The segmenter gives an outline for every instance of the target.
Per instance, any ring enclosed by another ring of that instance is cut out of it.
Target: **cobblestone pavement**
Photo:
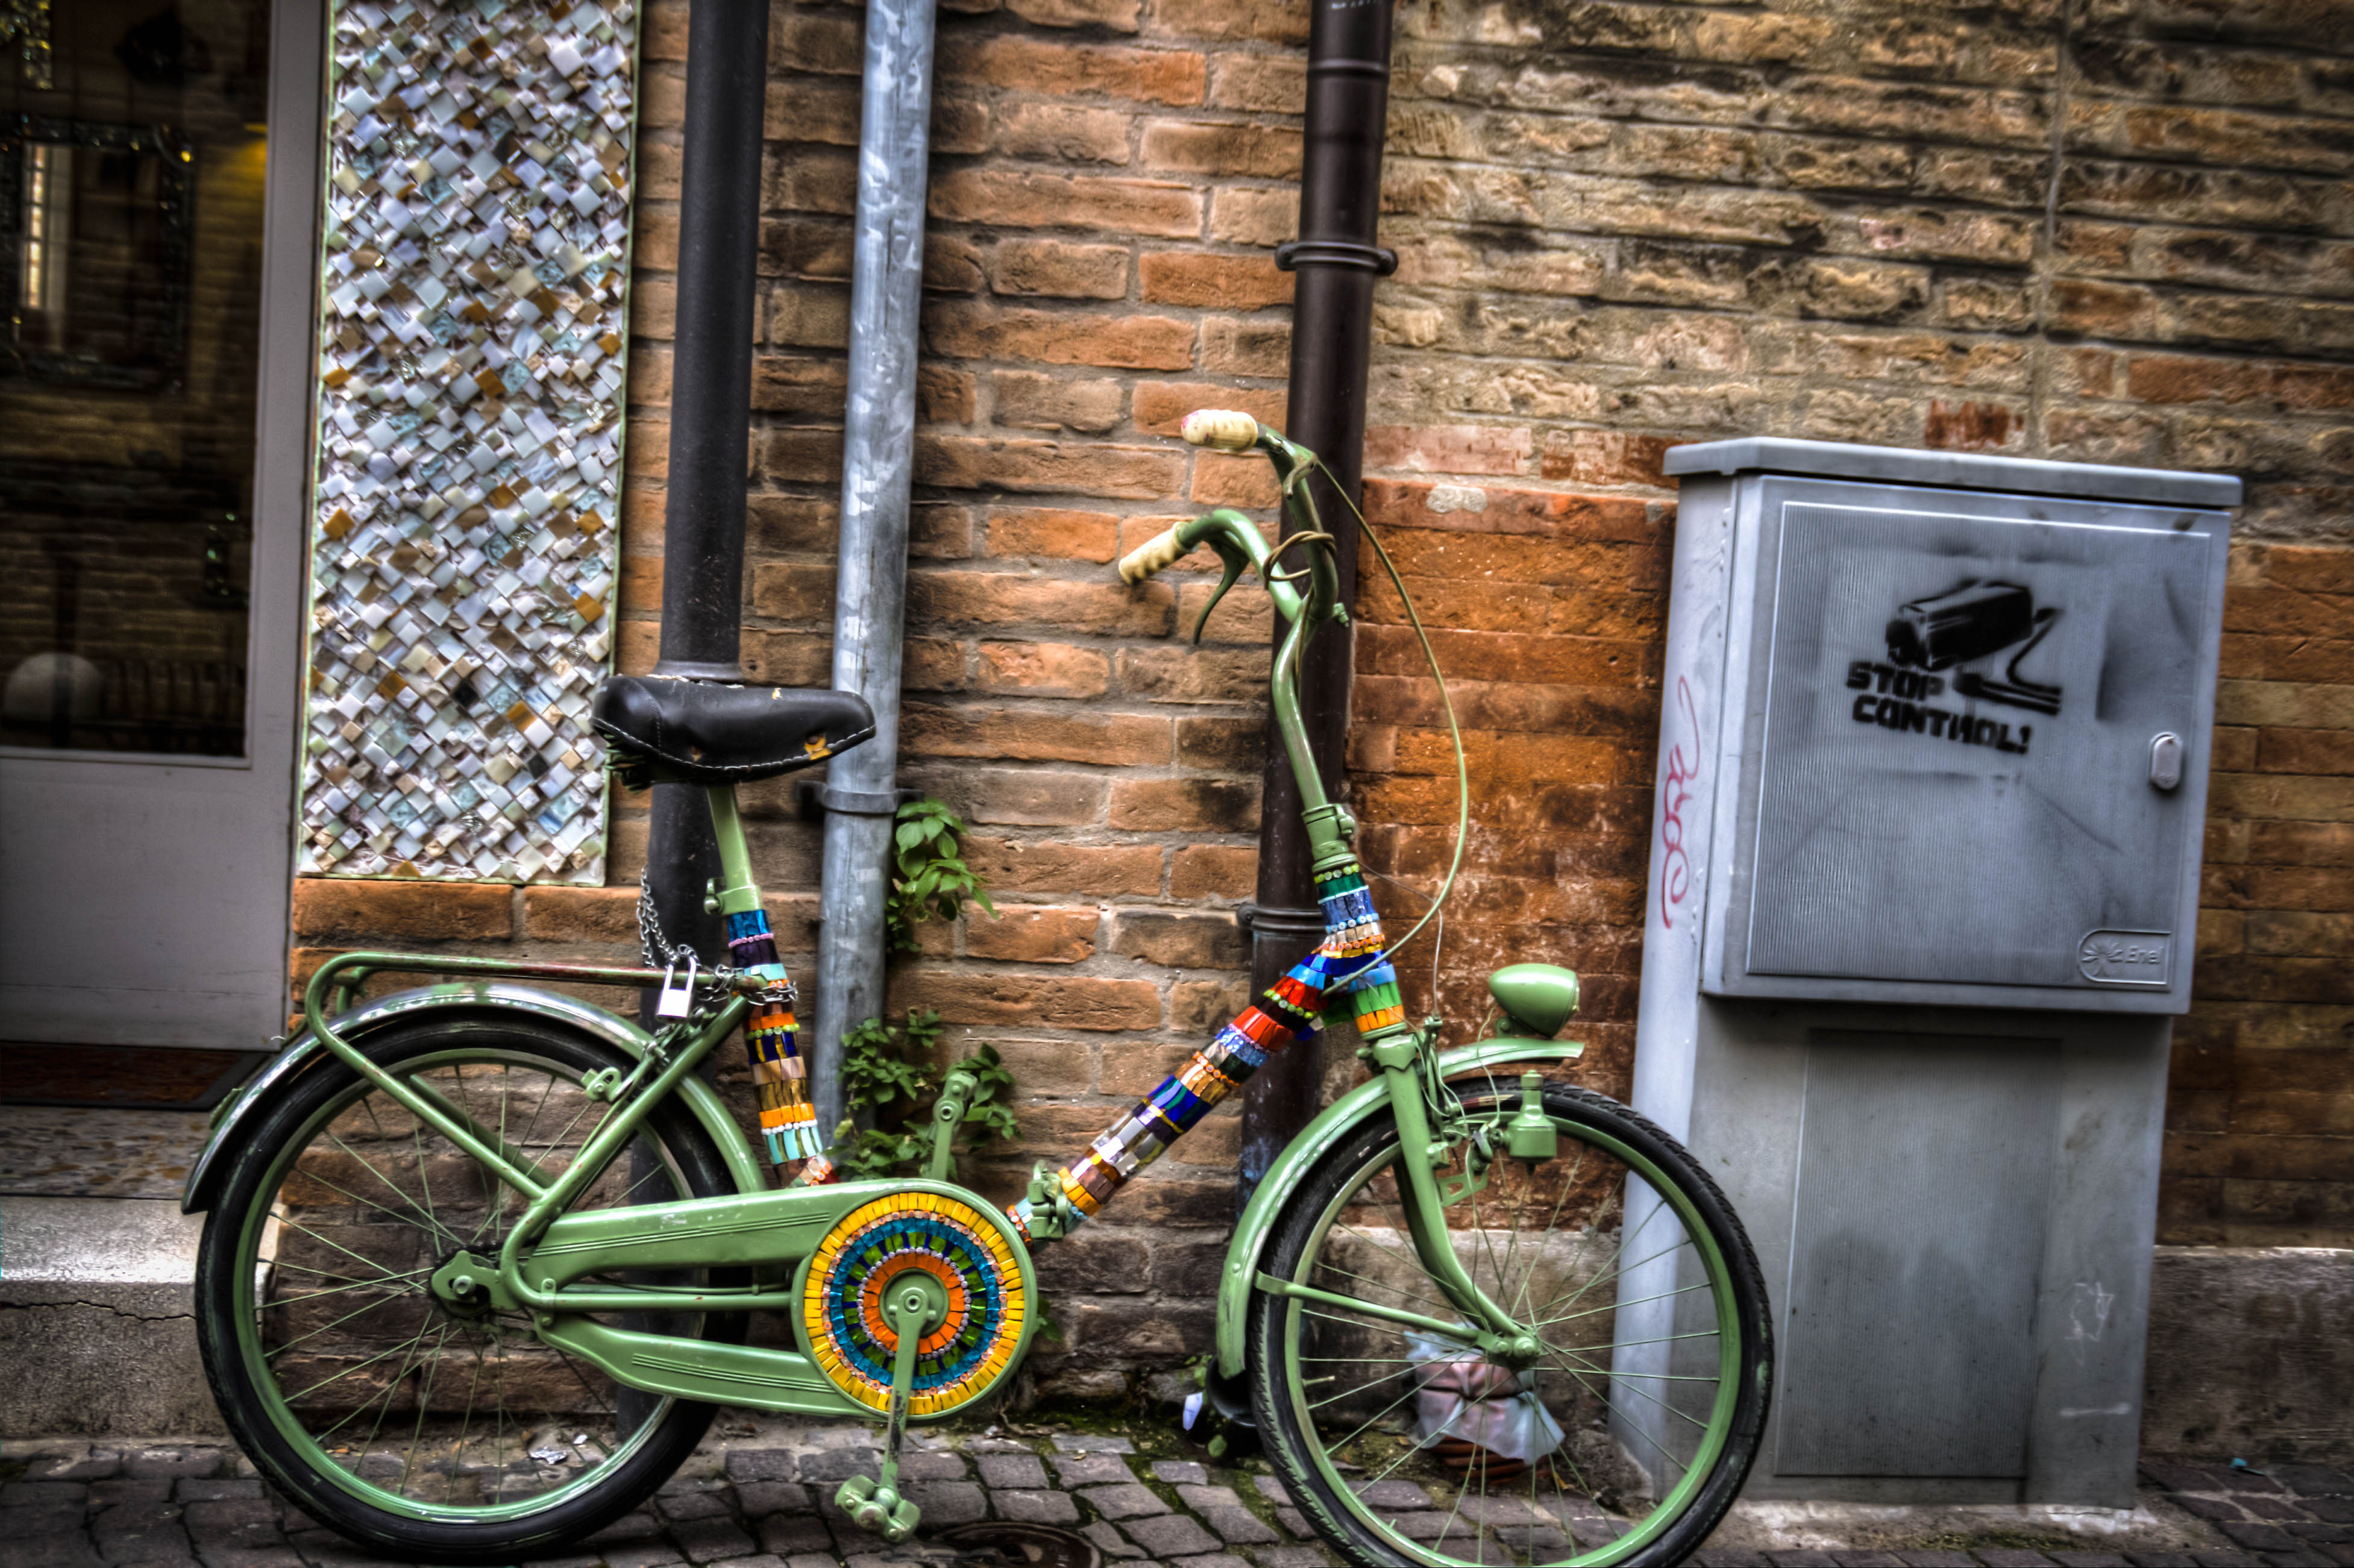
[[[1278,1482],[1257,1467],[1218,1468],[1195,1458],[1156,1457],[1125,1436],[1013,1427],[964,1435],[916,1434],[904,1458],[903,1478],[925,1513],[918,1541],[896,1550],[851,1525],[830,1502],[841,1479],[873,1472],[878,1457],[865,1428],[741,1421],[706,1444],[648,1505],[563,1555],[544,1560],[553,1568],[649,1568],[675,1563],[727,1568],[945,1568],[970,1549],[942,1535],[984,1520],[1062,1526],[1094,1542],[1108,1568],[1331,1568],[1339,1560],[1313,1538]],[[233,1446],[196,1442],[8,1441],[1,1444],[0,1561],[9,1568],[358,1568],[378,1562],[272,1496]],[[1872,1531],[1876,1550],[1780,1550],[1711,1545],[1694,1558],[1701,1568],[2354,1568],[2354,1479],[2334,1469],[2282,1464],[2261,1472],[2156,1463],[2144,1466],[2145,1499],[2186,1526],[2184,1543],[2231,1542],[2230,1550],[2067,1550],[2066,1538],[2001,1530],[1925,1535],[1917,1547]],[[1407,1513],[1418,1499],[1403,1495],[1385,1500]]]
[[[1709,1547],[1694,1554],[1699,1568],[2354,1568],[2354,1477],[2332,1467],[2282,1463],[2244,1470],[2227,1460],[2202,1464],[2145,1462],[2141,1467],[2144,1509],[2176,1510],[2211,1525],[2231,1546],[2214,1550],[2072,1550],[2052,1543],[2038,1551],[2017,1545],[1961,1547],[1961,1542],[1914,1549],[1780,1551]]]
[[[1129,1437],[1067,1431],[1028,1437],[915,1435],[902,1458],[903,1483],[924,1510],[922,1535],[896,1550],[847,1522],[830,1500],[843,1478],[875,1472],[879,1456],[864,1428],[767,1425],[752,1436],[709,1443],[643,1508],[549,1563],[559,1568],[644,1568],[686,1563],[728,1568],[882,1568],[952,1563],[960,1552],[939,1542],[940,1532],[991,1520],[1065,1526],[1095,1542],[1109,1568],[1326,1568],[1338,1560],[1315,1542],[1273,1478],[1139,1454]],[[378,1562],[273,1496],[233,1446],[189,1442],[135,1444],[0,1442],[0,1465],[19,1477],[0,1487],[0,1563],[9,1568],[355,1568]]]

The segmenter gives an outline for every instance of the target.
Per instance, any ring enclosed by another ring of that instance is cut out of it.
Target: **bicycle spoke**
[[[426,1282],[451,1252],[512,1233],[519,1191],[414,1117],[407,1121],[366,1081],[351,1078],[273,1158],[274,1186],[254,1200],[236,1265],[258,1328],[273,1338],[241,1352],[240,1370],[290,1429],[302,1457],[285,1461],[334,1475],[369,1506],[412,1518],[461,1519],[599,1485],[599,1472],[633,1456],[676,1408],[670,1395],[654,1395],[629,1431],[620,1429],[612,1381],[575,1356],[540,1346],[529,1314],[495,1310],[470,1319],[434,1294]],[[567,1171],[612,1107],[575,1094],[583,1068],[492,1043],[379,1059],[523,1174],[551,1181]],[[631,1168],[599,1172],[564,1209],[574,1213],[698,1195],[670,1143],[650,1125],[627,1139]],[[696,1335],[708,1309],[688,1299],[709,1287],[698,1270],[688,1269],[646,1308],[676,1316]],[[546,1471],[526,1457],[535,1435],[560,1423],[585,1435],[577,1461]]]
[[[1356,1393],[1379,1383],[1404,1374],[1394,1371],[1381,1373],[1341,1393],[1310,1404],[1310,1409],[1318,1409]]]
[[[281,1308],[358,1288],[381,1287],[388,1280],[354,1280],[349,1283],[289,1297],[276,1297],[263,1304],[266,1308]],[[388,1277],[392,1279],[410,1279],[432,1272],[431,1267],[421,1267],[402,1275]],[[304,1268],[303,1272],[319,1272]]]
[[[413,1208],[406,1212],[395,1210],[350,1192],[337,1183],[313,1171],[304,1171],[304,1179],[321,1185],[355,1202],[402,1221],[422,1220],[431,1229],[455,1245],[457,1238],[443,1230],[425,1213]],[[331,1135],[331,1139],[356,1161],[366,1164],[362,1157]],[[369,1171],[398,1193],[400,1190],[369,1165]]]
[[[1655,1296],[1596,1307],[1543,1320],[1527,1326],[1532,1329],[1546,1327],[1553,1323],[1593,1316],[1604,1312],[1612,1312],[1652,1301],[1666,1299],[1700,1290],[1712,1289],[1710,1282],[1702,1282]]]
[[[1561,1182],[1561,1190],[1553,1213],[1548,1218],[1543,1234],[1552,1234],[1559,1223],[1561,1213],[1583,1171],[1587,1150],[1581,1146],[1572,1169]],[[1516,1319],[1526,1309],[1529,1293],[1533,1287],[1535,1278],[1534,1259],[1511,1309]],[[1590,1238],[1590,1234],[1580,1240],[1578,1252],[1571,1261],[1570,1276],[1575,1277],[1576,1263],[1582,1260]]]
[[[265,1352],[265,1360],[272,1359],[293,1348],[366,1312],[374,1310],[385,1304],[379,1301],[371,1301],[323,1326]],[[401,1293],[405,1296],[416,1296],[423,1293],[421,1289]]]
[[[379,1269],[381,1279],[387,1280],[409,1277],[407,1274],[396,1274],[366,1256],[273,1210],[271,1217],[286,1228],[311,1238],[345,1254],[362,1265]],[[337,1276],[331,1276],[300,1264],[287,1266],[318,1275],[322,1277],[347,1277]]]
[[[1468,1326],[1458,1341],[1370,1315],[1378,1307],[1448,1318],[1458,1312],[1411,1242],[1395,1143],[1364,1145],[1363,1164],[1326,1180],[1305,1259],[1279,1254],[1267,1266],[1347,1299],[1288,1302],[1290,1311],[1262,1319],[1255,1354],[1280,1356],[1288,1367],[1288,1408],[1307,1437],[1300,1460],[1329,1502],[1393,1545],[1384,1552],[1434,1568],[1564,1568],[1573,1562],[1617,1564],[1636,1549],[1617,1542],[1674,1540],[1675,1515],[1698,1499],[1672,1445],[1723,1430],[1727,1380],[1706,1366],[1682,1363],[1684,1340],[1723,1340],[1709,1306],[1682,1307],[1672,1328],[1616,1312],[1722,1289],[1723,1266],[1704,1252],[1693,1276],[1680,1167],[1646,1165],[1612,1140],[1627,1134],[1605,1121],[1605,1138],[1589,1137],[1585,1121],[1547,1106],[1560,1141],[1543,1160],[1498,1160],[1481,1186],[1447,1209],[1443,1244],[1474,1285],[1543,1347],[1530,1365],[1490,1361]],[[1360,1499],[1368,1489],[1402,1479],[1424,1488],[1435,1511],[1382,1507]],[[1507,1085],[1467,1107],[1454,1128],[1498,1124],[1520,1097]],[[1532,1431],[1540,1452],[1516,1459]],[[1610,1366],[1623,1353],[1632,1370],[1615,1376]],[[1628,1199],[1657,1199],[1638,1215]]]
[[[1707,1424],[1660,1400],[1648,1391],[1629,1386],[1628,1392],[1705,1431]],[[1616,1387],[1620,1380],[1601,1369],[1593,1369],[1592,1375],[1602,1377],[1606,1383]],[[1559,1371],[1584,1384],[1579,1370],[1555,1363]]]
[[[285,1398],[285,1402],[292,1406],[310,1394],[344,1378],[411,1348],[431,1330],[429,1326],[409,1340],[335,1373]]]

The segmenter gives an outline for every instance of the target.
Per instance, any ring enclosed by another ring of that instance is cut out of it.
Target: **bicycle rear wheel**
[[[1558,1151],[1544,1160],[1498,1157],[1446,1213],[1448,1242],[1474,1282],[1540,1342],[1537,1355],[1518,1364],[1483,1359],[1468,1328],[1458,1338],[1405,1327],[1350,1306],[1257,1293],[1252,1302],[1248,1342],[1259,1428],[1282,1480],[1321,1534],[1360,1568],[1457,1568],[1461,1565],[1664,1568],[1691,1554],[1720,1520],[1744,1480],[1766,1414],[1771,1349],[1762,1280],[1747,1236],[1713,1183],[1681,1147],[1627,1107],[1585,1090],[1548,1084],[1542,1101]],[[1416,1254],[1400,1200],[1396,1126],[1384,1115],[1325,1157],[1304,1180],[1272,1232],[1261,1267],[1275,1277],[1364,1303],[1458,1323],[1462,1320]],[[1470,1128],[1486,1127],[1496,1151],[1522,1097],[1517,1086],[1462,1093]],[[1464,1177],[1469,1138],[1455,1148],[1440,1181]]]
[[[461,1255],[494,1258],[525,1200],[356,1074],[332,1060],[307,1069],[238,1152],[202,1237],[196,1283],[199,1347],[223,1416],[249,1456],[302,1509],[357,1542],[412,1561],[507,1562],[580,1538],[638,1504],[675,1469],[707,1427],[714,1407],[627,1389],[582,1360],[538,1341],[526,1313],[496,1309],[486,1293],[455,1303],[428,1282]],[[612,1049],[530,1021],[482,1019],[396,1027],[364,1042],[366,1054],[396,1075],[435,1093],[553,1179],[614,1108],[580,1092],[587,1074],[629,1064]],[[732,1192],[725,1164],[704,1128],[675,1100],[656,1107],[628,1146],[568,1213]],[[622,1326],[655,1333],[737,1341],[745,1331],[741,1314],[614,1314]],[[610,1282],[674,1285],[728,1282],[703,1270]]]

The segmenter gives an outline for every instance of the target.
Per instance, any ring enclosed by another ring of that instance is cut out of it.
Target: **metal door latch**
[[[2152,740],[2150,748],[2149,779],[2151,785],[2161,791],[2169,791],[2177,788],[2182,780],[2184,747],[2180,737],[2172,732],[2160,732]]]

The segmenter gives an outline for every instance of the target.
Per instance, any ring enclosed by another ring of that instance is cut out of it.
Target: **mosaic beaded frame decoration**
[[[1020,1261],[998,1227],[973,1207],[955,1198],[926,1192],[904,1192],[875,1199],[843,1218],[811,1256],[804,1281],[802,1325],[811,1356],[842,1392],[875,1411],[887,1411],[897,1332],[883,1315],[883,1294],[892,1279],[917,1268],[939,1281],[949,1295],[945,1319],[919,1343],[909,1414],[917,1418],[944,1415],[986,1393],[1017,1359],[1028,1324],[1026,1288]]]
[[[1093,1215],[1124,1185],[1251,1077],[1271,1054],[1314,1043],[1329,998],[1348,996],[1358,1030],[1367,1033],[1403,1022],[1405,1011],[1394,967],[1387,960],[1382,927],[1361,869],[1353,860],[1315,874],[1316,893],[1328,927],[1325,940],[1218,1032],[1212,1041],[1097,1139],[1086,1154],[1052,1178],[1078,1222]],[[1034,1203],[1025,1196],[1005,1211],[1020,1234],[1031,1240]]]
[[[333,16],[313,508],[313,612],[301,870],[310,874],[602,884],[607,794],[602,746],[588,726],[588,696],[610,666],[622,440],[635,111],[636,0],[338,0]]]

